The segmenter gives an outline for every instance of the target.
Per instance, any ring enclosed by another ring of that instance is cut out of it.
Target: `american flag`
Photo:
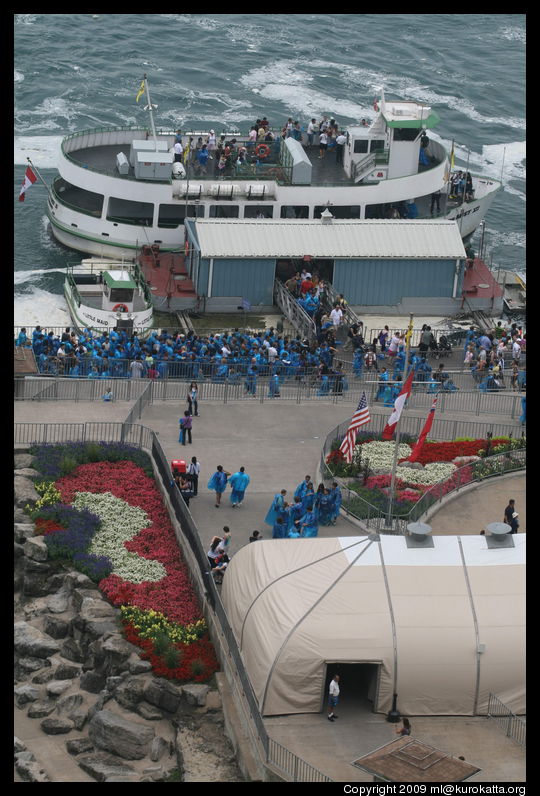
[[[357,431],[361,426],[370,422],[370,415],[365,392],[364,390],[361,397],[357,408],[351,420],[348,430],[342,443],[340,449],[348,463],[352,462],[353,455],[356,439]]]

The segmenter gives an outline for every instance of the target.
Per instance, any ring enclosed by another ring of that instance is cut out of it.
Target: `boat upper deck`
[[[264,159],[260,159],[253,155],[248,163],[240,170],[232,166],[221,174],[218,169],[216,157],[209,161],[206,175],[199,174],[193,152],[184,165],[190,179],[214,181],[220,179],[257,181],[272,179],[287,185],[290,181],[290,170],[280,161],[279,150],[274,143],[273,151]],[[117,168],[117,155],[123,153],[129,159],[129,144],[110,144],[91,146],[69,152],[70,159],[85,168],[124,180],[137,180],[133,166],[129,165],[126,175],[121,175]],[[304,150],[312,166],[311,185],[354,185],[354,180],[347,175],[342,165],[336,162],[335,148],[329,148],[324,158],[319,158],[319,146],[305,146]],[[173,178],[162,182],[171,182]]]

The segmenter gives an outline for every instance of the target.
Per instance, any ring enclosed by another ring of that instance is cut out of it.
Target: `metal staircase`
[[[316,341],[316,329],[314,321],[298,303],[294,297],[277,278],[274,282],[274,301],[293,328],[305,339],[311,343]]]

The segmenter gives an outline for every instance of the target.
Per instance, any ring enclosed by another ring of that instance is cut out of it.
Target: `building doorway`
[[[326,662],[326,669],[322,711],[326,711],[328,704],[328,693],[329,685],[335,674],[340,675],[340,700],[335,712],[338,716],[342,713],[347,717],[359,712],[370,713],[375,712],[378,698],[380,663],[360,663]]]
[[[313,258],[307,261],[302,258],[283,258],[276,261],[276,278],[283,283],[293,276],[297,272],[301,272],[305,267],[312,275],[317,273],[320,278],[332,284],[334,267],[334,260],[323,258]]]

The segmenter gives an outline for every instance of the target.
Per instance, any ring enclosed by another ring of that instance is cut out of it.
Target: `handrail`
[[[496,723],[504,729],[507,737],[511,738],[524,747],[526,746],[526,722],[520,717],[515,714],[494,694],[490,691],[488,699],[488,710],[487,717],[495,719]]]
[[[316,337],[316,329],[314,321],[298,303],[295,298],[277,278],[274,282],[274,297],[278,305],[291,324],[305,337],[311,342],[315,341]]]

